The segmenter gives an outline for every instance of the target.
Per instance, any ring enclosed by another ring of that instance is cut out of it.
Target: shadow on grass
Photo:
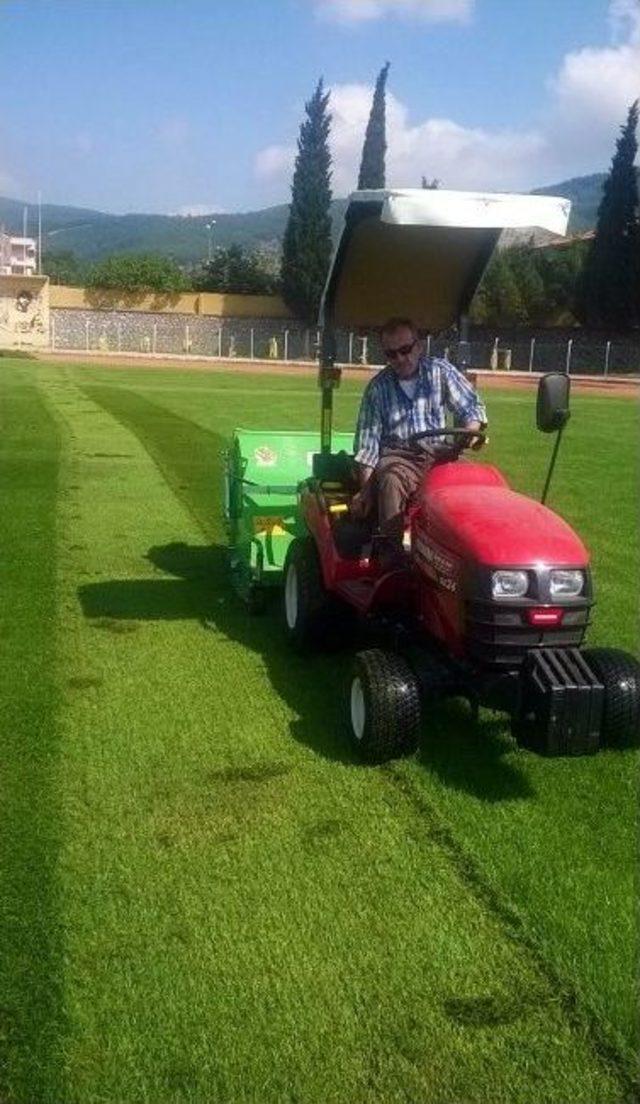
[[[348,652],[302,657],[293,655],[286,642],[278,610],[277,595],[265,617],[251,617],[233,592],[228,575],[226,551],[222,546],[193,546],[175,543],[150,549],[147,557],[154,565],[175,578],[113,581],[83,585],[78,589],[83,612],[98,628],[121,632],[123,623],[154,620],[195,619],[208,631],[234,641],[260,655],[265,664],[274,690],[298,717],[291,725],[292,737],[325,758],[346,763],[356,763],[348,743],[346,727],[346,683],[352,660]],[[512,745],[499,735],[503,724],[488,722],[476,727],[469,713],[455,704],[439,709],[423,739],[420,757],[424,765],[454,789],[461,789],[490,802],[531,796],[532,790],[521,772],[502,758]]]

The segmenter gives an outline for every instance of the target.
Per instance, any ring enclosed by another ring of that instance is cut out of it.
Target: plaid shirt
[[[367,385],[362,398],[354,443],[355,459],[364,466],[375,467],[382,448],[397,447],[414,434],[427,429],[443,428],[446,424],[446,412],[450,410],[464,425],[474,420],[486,425],[486,411],[480,399],[462,374],[445,359],[422,356],[418,365],[417,388],[413,399],[409,399],[399,384],[395,371],[390,367],[383,368]]]

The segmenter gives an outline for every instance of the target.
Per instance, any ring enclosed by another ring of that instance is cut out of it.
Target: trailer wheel
[[[357,654],[350,684],[349,703],[350,729],[352,743],[360,756],[368,762],[377,763],[414,753],[418,746],[420,722],[420,698],[418,682],[406,660],[393,652],[377,649],[371,649]]]
[[[284,597],[283,606],[285,630],[291,644],[300,652],[315,648],[333,648],[343,641],[350,624],[352,611],[327,590],[324,584],[318,552],[312,537],[297,538],[290,544],[284,566]]]
[[[601,742],[604,746],[625,747],[636,745],[640,738],[640,663],[632,656],[619,649],[593,648],[584,650],[583,654],[584,658],[604,687],[604,705],[601,729]]]

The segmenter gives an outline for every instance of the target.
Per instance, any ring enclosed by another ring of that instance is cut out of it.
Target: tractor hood
[[[320,320],[321,326],[368,330],[378,327],[391,316],[411,317],[421,329],[437,332],[448,327],[467,310],[503,228],[541,228],[562,236],[566,231],[571,202],[561,197],[419,189],[403,190],[369,190],[352,193],[321,303]]]
[[[565,567],[585,567],[589,562],[588,552],[579,538],[564,520],[545,506],[503,485],[452,484],[423,494],[421,513],[430,536],[437,542],[469,563],[495,567],[527,567],[542,564]]]

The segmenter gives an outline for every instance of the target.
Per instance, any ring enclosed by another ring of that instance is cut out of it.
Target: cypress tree
[[[386,62],[379,74],[376,82],[369,119],[367,125],[363,147],[358,180],[358,189],[379,189],[385,187],[386,124],[385,115],[385,94],[386,84],[390,63]]]
[[[315,323],[332,253],[330,208],[331,202],[330,168],[331,160],[328,143],[331,117],[327,110],[329,92],[325,92],[322,77],[311,99],[305,106],[306,117],[301,125],[292,184],[292,195],[288,220],[283,240],[282,267],[282,293],[286,303],[296,315],[309,323]]]
[[[615,153],[598,212],[596,234],[588,253],[583,273],[579,307],[580,316],[585,323],[617,330],[624,330],[640,324],[640,244],[638,182],[634,162],[638,147],[636,135],[639,105],[637,99],[629,109],[627,120],[617,141]]]

